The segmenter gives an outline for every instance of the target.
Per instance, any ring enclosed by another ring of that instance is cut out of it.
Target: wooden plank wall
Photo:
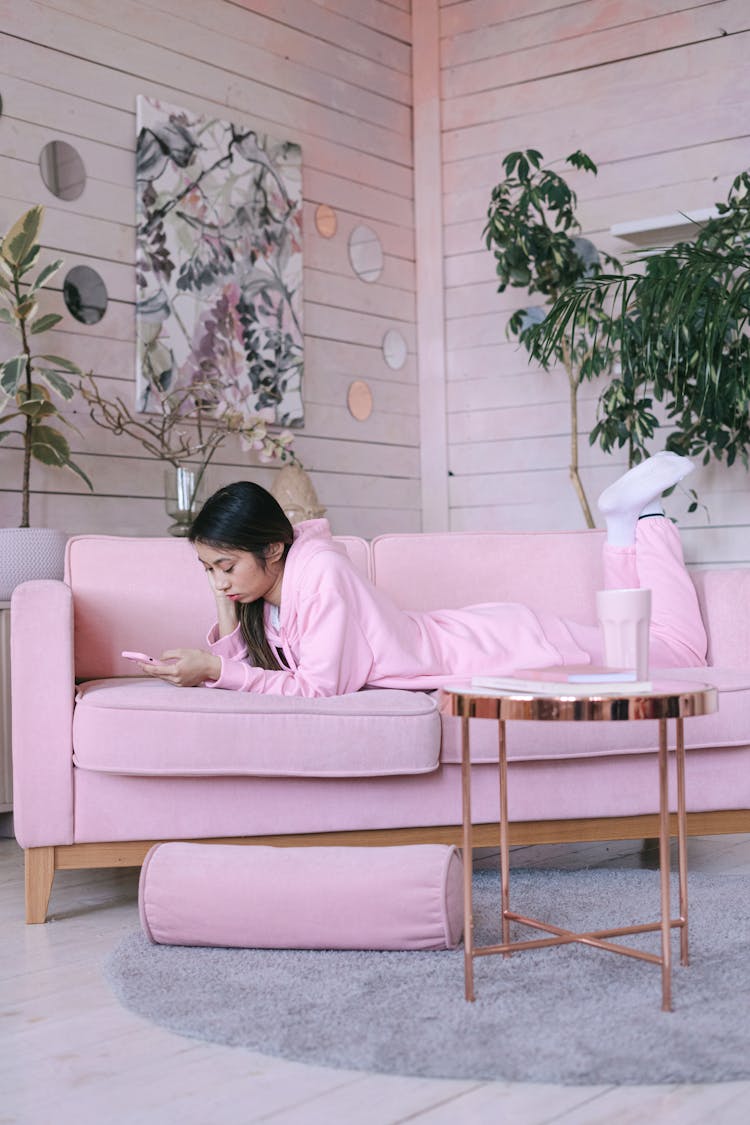
[[[302,145],[304,200],[305,424],[294,443],[337,532],[370,536],[389,530],[420,529],[418,394],[415,355],[415,293],[409,0],[233,0],[13,0],[0,8],[0,230],[34,202],[48,207],[43,232],[46,258],[63,254],[67,269],[82,262],[97,269],[107,284],[111,304],[99,325],[84,328],[67,315],[59,289],[49,294],[47,309],[66,313],[48,346],[94,371],[106,391],[131,397],[134,380],[134,162],[136,94],[145,94],[251,125]],[[74,420],[82,432],[70,435],[75,456],[96,483],[92,497],[71,473],[34,470],[32,521],[74,532],[164,534],[168,520],[162,506],[162,467],[132,442],[95,428],[78,409]],[[37,166],[40,149],[53,138],[69,141],[80,151],[89,176],[80,199],[65,204],[45,190]],[[355,279],[347,258],[347,235],[361,221],[376,230],[384,248],[384,270],[372,285]],[[18,523],[21,452],[17,441],[0,447],[0,526]],[[213,485],[248,475],[270,487],[275,470],[255,464],[236,447],[221,454]],[[375,408],[368,421],[356,422],[346,408],[349,382],[364,378],[371,384]],[[389,370],[379,347],[388,328],[399,328],[408,342],[408,360],[400,371]],[[330,241],[316,234],[313,215],[319,202],[335,208],[338,231]]]
[[[515,148],[537,147],[549,163],[581,147],[599,164],[599,177],[576,177],[584,234],[622,258],[633,246],[609,234],[612,224],[707,207],[724,198],[732,177],[750,163],[750,7],[745,0],[579,0],[441,0],[441,45],[447,361],[451,525],[454,529],[583,527],[583,518],[568,480],[567,385],[564,378],[535,371],[504,333],[509,311],[526,303],[521,289],[497,294],[492,255],[483,247],[482,234],[491,188],[502,176],[501,157]],[[747,471],[739,466],[701,469],[691,477],[708,509],[688,516],[684,499],[675,494],[669,509],[683,527],[687,558],[699,563],[750,562],[750,492]],[[624,466],[624,458],[607,456],[588,446],[587,436],[595,418],[592,392],[584,395],[581,415],[583,480],[592,499]]]

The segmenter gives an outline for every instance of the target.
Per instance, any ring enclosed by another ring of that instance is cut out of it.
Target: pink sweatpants
[[[707,639],[700,612],[696,591],[685,567],[679,534],[674,524],[666,518],[651,517],[638,520],[635,546],[622,548],[605,545],[603,552],[605,588],[650,588],[652,592],[652,611],[650,635],[650,664],[661,668],[698,666],[706,664]],[[575,642],[590,655],[593,663],[601,663],[603,659],[601,635],[598,626],[587,626],[565,622]]]

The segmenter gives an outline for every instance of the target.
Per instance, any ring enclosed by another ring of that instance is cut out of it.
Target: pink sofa
[[[328,844],[461,843],[458,720],[440,718],[434,694],[372,689],[343,697],[309,700],[175,687],[135,676],[120,650],[159,652],[169,646],[201,646],[212,617],[212,598],[190,545],[180,540],[81,536],[68,542],[66,582],[34,581],[16,588],[12,604],[13,739],[16,833],[27,854],[27,920],[44,922],[56,869],[139,865],[154,842],[172,839],[240,840],[262,844]],[[595,590],[601,586],[601,532],[585,532],[397,534],[366,540],[341,538],[355,565],[403,605],[415,609],[457,606],[492,600],[516,600],[593,622]],[[511,725],[509,801],[514,843],[655,836],[655,723]],[[690,832],[750,831],[750,573],[749,569],[695,572],[709,638],[712,669],[689,672],[722,688],[719,714],[686,722]],[[497,816],[496,723],[474,720],[472,734],[475,837],[477,845],[492,843]]]

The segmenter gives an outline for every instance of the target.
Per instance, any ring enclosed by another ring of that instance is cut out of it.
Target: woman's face
[[[252,553],[244,550],[214,547],[199,541],[194,544],[197,554],[215,589],[237,603],[248,603],[261,598],[275,605],[280,605],[281,586],[283,575],[283,543],[269,545],[264,565]]]

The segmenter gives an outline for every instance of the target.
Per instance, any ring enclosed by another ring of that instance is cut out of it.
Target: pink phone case
[[[140,661],[146,663],[157,663],[156,659],[153,657],[141,652],[123,651],[121,654],[124,658],[135,661]]]

